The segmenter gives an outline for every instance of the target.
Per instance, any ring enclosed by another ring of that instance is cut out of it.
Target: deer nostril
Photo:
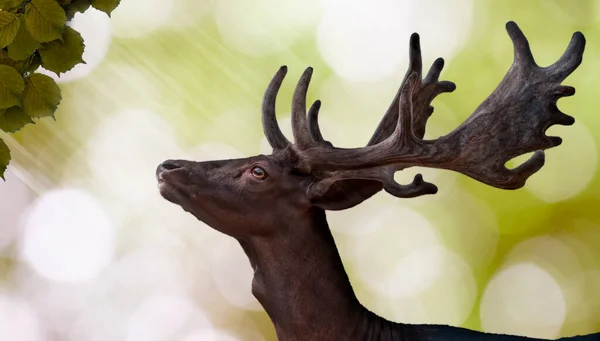
[[[162,179],[160,174],[167,172],[181,169],[185,169],[189,162],[188,162],[184,160],[167,160],[158,165],[156,169],[156,175],[157,179]]]
[[[161,164],[161,168],[164,170],[172,170],[180,168],[182,168],[182,166],[173,161],[169,161],[171,160],[167,161],[166,161]]]

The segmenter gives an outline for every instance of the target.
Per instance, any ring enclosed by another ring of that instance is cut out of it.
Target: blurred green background
[[[290,68],[276,105],[281,127],[290,135],[289,109],[293,87],[307,65],[315,68],[308,100],[322,99],[321,123],[324,136],[338,146],[364,146],[394,96],[407,67],[409,34],[420,32],[425,69],[439,56],[447,61],[441,78],[457,83],[457,91],[436,98],[426,137],[435,138],[452,130],[471,113],[496,86],[512,63],[512,45],[503,25],[514,19],[528,38],[538,65],[548,66],[561,56],[575,30],[583,31],[588,41],[582,65],[564,84],[576,87],[577,95],[560,101],[560,109],[576,118],[575,126],[550,128],[549,134],[563,136],[564,144],[547,152],[547,164],[518,191],[499,191],[453,172],[413,168],[396,176],[408,182],[417,171],[441,188],[437,195],[401,201],[383,192],[354,209],[327,214],[357,296],[367,307],[389,319],[408,323],[443,323],[487,331],[550,338],[600,331],[600,203],[597,143],[600,139],[597,89],[600,28],[600,2],[589,0],[570,1],[314,0],[294,1],[260,0],[124,0],[110,18],[91,9],[71,22],[86,40],[85,64],[58,79],[64,95],[55,120],[43,120],[5,138],[14,155],[5,182],[0,183],[0,340],[128,340],[219,340],[276,340],[271,323],[250,292],[252,269],[236,241],[216,232],[159,196],[154,177],[155,167],[166,158],[222,159],[270,152],[260,124],[260,104],[265,87],[281,64]]]

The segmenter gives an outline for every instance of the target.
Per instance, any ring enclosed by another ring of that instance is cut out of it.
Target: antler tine
[[[391,172],[391,175],[384,182],[384,190],[388,193],[394,196],[401,198],[412,198],[424,195],[432,194],[436,194],[438,190],[437,186],[431,183],[425,182],[421,174],[415,175],[413,182],[407,185],[401,185],[396,182],[393,177],[394,173],[395,172]]]
[[[513,43],[514,49],[514,63],[529,67],[538,65],[535,62],[527,39],[521,30],[515,22],[509,21],[506,25],[506,29]]]
[[[310,108],[308,112],[307,123],[308,127],[312,140],[324,146],[333,147],[331,143],[323,138],[319,125],[318,120],[319,111],[321,107],[321,100],[316,100]]]
[[[422,72],[422,56],[420,44],[420,36],[416,32],[411,35],[409,42],[409,64],[408,73],[417,73],[419,76]]]
[[[298,148],[303,149],[316,145],[315,141],[312,138],[308,126],[306,114],[306,97],[308,88],[313,72],[313,67],[308,67],[304,72],[299,80],[293,95],[292,104],[292,127],[294,138],[294,143]]]
[[[432,65],[423,82],[423,93],[414,101],[415,113],[414,134],[419,138],[423,138],[425,133],[427,121],[435,109],[430,104],[437,96],[443,93],[448,93],[453,92],[456,88],[455,82],[447,81],[439,81],[439,77],[444,66],[445,62],[443,58],[437,58]]]
[[[585,46],[585,38],[581,32],[575,32],[572,36],[571,40],[566,50],[557,62],[547,68],[547,70],[553,79],[558,82],[561,82],[577,68],[582,63],[582,57]]]
[[[269,143],[275,151],[276,150],[284,149],[291,143],[284,135],[280,129],[277,120],[275,107],[277,95],[287,72],[287,67],[282,65],[270,82],[264,94],[262,108],[262,124],[264,133]]]

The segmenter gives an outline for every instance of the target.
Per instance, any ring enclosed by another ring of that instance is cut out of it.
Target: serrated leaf
[[[10,151],[8,147],[2,139],[0,139],[0,179],[1,177],[4,181],[5,180],[4,175],[11,158]]]
[[[33,38],[29,32],[26,26],[25,21],[25,17],[21,17],[20,21],[22,21],[17,34],[13,43],[8,46],[8,57],[16,61],[20,60],[24,60],[31,56],[40,46],[40,43]]]
[[[14,41],[19,29],[21,23],[19,19],[19,15],[6,11],[0,11],[0,48],[4,48],[10,44]]]
[[[21,4],[24,0],[0,0],[0,9],[4,9],[3,10],[15,8]]]
[[[25,81],[25,89],[22,100],[22,106],[24,110],[29,116],[38,118],[45,117],[54,117],[54,114],[62,98],[60,88],[53,79],[46,75],[34,73],[27,77]]]
[[[9,108],[16,105],[20,105],[20,100],[24,90],[25,85],[22,76],[13,68],[9,66],[5,65],[0,65],[0,109]]]
[[[16,106],[3,110],[0,114],[0,129],[4,131],[9,133],[13,133],[18,131],[26,125],[34,122],[29,115],[24,112],[23,109],[17,106]]]
[[[74,17],[76,13],[83,13],[89,9],[91,5],[89,1],[90,0],[76,0],[74,1],[73,1],[68,5],[64,7],[68,20],[70,20]]]
[[[82,56],[85,48],[84,41],[80,33],[76,31],[72,28],[67,26],[63,31],[62,40],[56,40],[49,43],[42,44],[38,51],[42,59],[42,67],[59,75],[72,69],[74,66],[83,62]]]
[[[110,16],[111,12],[120,4],[120,0],[90,0],[92,6],[98,10],[102,11],[106,13]]]
[[[26,22],[28,30],[33,38],[40,42],[49,42],[60,38],[61,36],[67,20],[65,12],[59,4],[54,0],[33,0],[26,6]]]

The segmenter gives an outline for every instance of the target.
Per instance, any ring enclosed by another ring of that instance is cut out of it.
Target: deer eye
[[[267,173],[266,172],[263,168],[259,167],[255,167],[253,168],[252,168],[251,172],[254,177],[260,179],[264,179],[267,177]]]

